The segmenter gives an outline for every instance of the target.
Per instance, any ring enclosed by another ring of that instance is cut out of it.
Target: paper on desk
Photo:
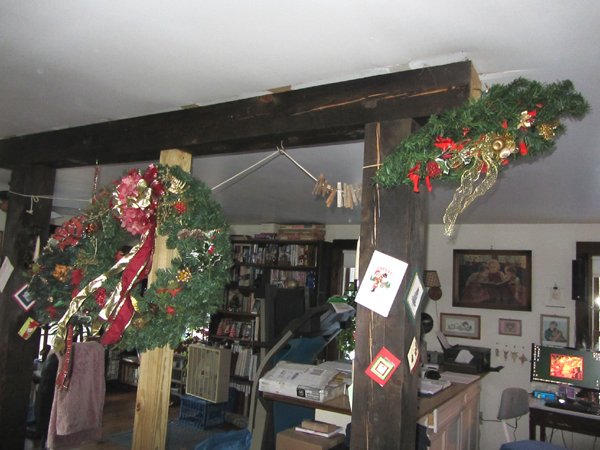
[[[461,349],[458,353],[455,359],[456,364],[457,363],[466,364],[470,363],[473,358],[473,354],[468,350],[464,349]]]

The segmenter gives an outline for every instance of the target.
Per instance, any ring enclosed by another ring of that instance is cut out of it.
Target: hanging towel
[[[68,446],[72,446],[88,440],[99,440],[102,435],[102,417],[105,395],[105,386],[104,363],[105,359],[104,348],[99,342],[92,341],[74,344],[72,373],[68,390],[56,388],[51,412],[47,443],[48,449],[58,449]],[[59,355],[59,368],[62,362],[62,356]]]

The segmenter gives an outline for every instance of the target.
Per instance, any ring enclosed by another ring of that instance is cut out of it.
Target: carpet
[[[212,435],[230,430],[230,426],[228,429],[220,427],[211,428],[203,430],[181,422],[177,420],[173,420],[168,423],[166,446],[166,450],[194,450],[195,446],[207,438]],[[120,445],[127,449],[131,448],[133,431],[128,431],[111,435],[106,438],[107,441]]]

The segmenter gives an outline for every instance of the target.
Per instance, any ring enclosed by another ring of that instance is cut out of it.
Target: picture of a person
[[[374,282],[373,283],[371,288],[371,292],[374,292],[377,288],[382,287],[390,287],[390,282],[386,281],[387,275],[387,273],[383,272],[383,274],[381,270],[376,270],[370,278],[370,280]]]
[[[544,338],[546,341],[557,342],[563,342],[561,343],[568,342],[563,333],[558,327],[558,322],[553,320],[549,324],[548,328],[544,332]]]

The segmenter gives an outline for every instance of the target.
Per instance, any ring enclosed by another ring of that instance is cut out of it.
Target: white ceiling
[[[495,189],[459,218],[459,223],[599,222],[600,144],[599,34],[600,2],[593,0],[507,0],[500,2],[430,0],[422,3],[397,0],[294,1],[280,0],[232,1],[180,1],[136,0],[109,3],[91,0],[65,0],[43,1],[0,0],[0,138],[175,110],[190,104],[204,105],[263,94],[270,89],[289,85],[295,88],[468,59],[472,60],[485,84],[507,83],[519,75],[546,83],[569,78],[592,105],[592,112],[583,121],[567,123],[567,134],[559,139],[556,151],[539,161],[522,162],[505,171]],[[323,201],[312,198],[313,181],[284,156],[280,156],[215,193],[232,223],[291,222],[359,223],[359,212],[325,208]],[[357,183],[361,181],[362,143],[351,143],[306,149],[286,149],[315,177],[322,171],[330,181]],[[212,187],[272,153],[265,153],[195,159],[194,174]],[[90,198],[94,181],[94,168],[59,169],[55,195],[64,198]],[[430,198],[430,221],[438,224],[456,186],[436,184]],[[100,185],[114,180],[126,167],[100,166]],[[56,200],[56,209],[84,205],[65,200]],[[0,169],[0,187],[7,187],[10,172]]]

